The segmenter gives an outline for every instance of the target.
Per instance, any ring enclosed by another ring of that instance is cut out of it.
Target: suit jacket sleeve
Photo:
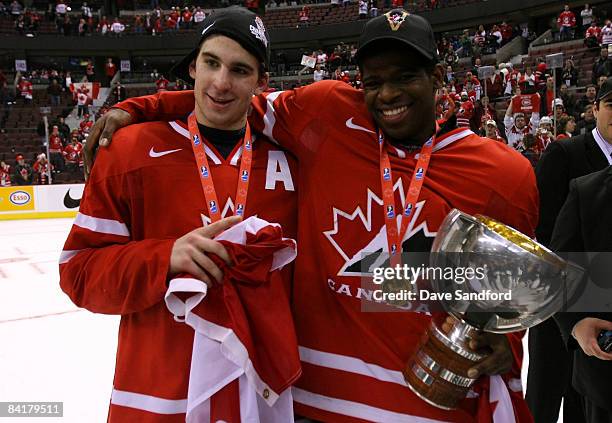
[[[581,227],[580,200],[576,180],[572,180],[570,184],[569,193],[568,197],[559,214],[553,231],[550,246],[553,251],[561,252],[561,256],[565,252],[579,252],[584,251],[584,244],[581,231]],[[589,315],[585,313],[558,312],[554,317],[561,331],[562,336],[568,348],[576,348],[578,345],[571,335],[572,330],[576,323]],[[570,260],[575,261],[579,261],[581,265],[585,265],[584,256],[578,257],[572,255]]]
[[[555,225],[555,221],[568,195],[569,171],[569,158],[567,153],[560,142],[551,142],[543,154],[536,168],[536,176],[538,188],[540,195],[540,218],[536,233],[537,240],[548,247],[550,245],[553,229]]]

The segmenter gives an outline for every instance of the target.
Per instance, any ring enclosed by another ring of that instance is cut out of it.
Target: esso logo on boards
[[[31,198],[30,194],[24,191],[16,191],[12,193],[11,194],[9,198],[10,202],[14,204],[19,206],[27,204],[31,199]]]

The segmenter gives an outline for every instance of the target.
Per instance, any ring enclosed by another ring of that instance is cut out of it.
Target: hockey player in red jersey
[[[269,59],[268,35],[260,18],[243,8],[228,8],[211,14],[204,26],[210,25],[196,49],[182,61],[177,70],[181,77],[195,79],[195,91],[190,91],[192,107],[188,120],[158,121],[131,126],[116,133],[116,142],[109,150],[101,151],[86,186],[79,211],[60,257],[60,286],[77,305],[94,312],[121,315],[115,374],[108,419],[112,423],[182,422],[251,421],[274,404],[287,405],[275,419],[258,416],[261,422],[287,422],[293,415],[289,386],[300,374],[300,365],[287,294],[291,276],[291,267],[281,269],[280,294],[266,300],[274,302],[254,316],[221,316],[229,287],[225,278],[234,272],[229,248],[213,238],[231,226],[232,233],[250,220],[235,225],[241,217],[256,216],[281,227],[285,236],[296,239],[296,171],[293,158],[261,136],[252,136],[246,115],[253,94],[260,94],[267,86]],[[208,322],[209,337],[220,339],[204,357],[197,356],[195,330],[173,318],[181,294],[169,296],[170,288],[185,283],[202,290],[202,306],[216,309],[213,318],[244,325],[233,329]],[[252,276],[265,269],[265,260],[251,266],[240,281],[249,285]],[[214,366],[213,372],[194,374],[195,359]],[[272,351],[264,349],[270,337],[282,341]],[[205,402],[191,394],[204,387],[208,396]],[[196,417],[190,416],[194,402],[201,405]],[[266,286],[257,287],[265,304]],[[283,353],[283,360],[272,360],[271,353]],[[238,336],[250,331],[253,340]],[[241,360],[223,364],[236,355]],[[191,383],[191,376],[199,377],[199,383]],[[259,353],[254,357],[250,354],[252,347]],[[217,297],[222,303],[210,303]]]
[[[522,396],[520,378],[522,356],[520,335],[484,335],[474,340],[474,349],[488,345],[493,354],[469,373],[474,377],[485,374],[458,410],[443,410],[423,402],[407,386],[402,372],[432,319],[425,309],[393,313],[362,312],[362,305],[375,302],[372,292],[361,287],[362,265],[376,252],[400,248],[404,251],[429,251],[438,226],[452,208],[491,216],[532,236],[538,219],[538,200],[533,171],[528,161],[507,146],[479,137],[466,128],[457,128],[455,118],[437,128],[435,118],[435,91],[442,87],[443,67],[437,64],[436,44],[430,25],[422,18],[397,8],[368,22],[361,37],[357,57],[363,80],[363,92],[337,81],[322,81],[302,88],[255,97],[250,121],[256,131],[261,131],[296,155],[300,168],[298,242],[300,246],[293,286],[293,311],[298,337],[303,374],[292,391],[297,412],[311,419],[334,422],[392,421],[423,422],[531,422],[531,417]],[[123,110],[111,110],[94,128],[88,147],[91,152],[97,139],[108,146],[113,128],[149,118],[179,116],[189,111],[194,101],[185,93],[166,93],[130,100],[119,105]],[[409,218],[408,230],[400,237],[388,223],[389,209],[399,219]],[[411,181],[416,177],[424,181],[419,193]],[[417,162],[431,158],[430,162],[418,172]],[[390,182],[392,187],[383,189],[382,181]]]

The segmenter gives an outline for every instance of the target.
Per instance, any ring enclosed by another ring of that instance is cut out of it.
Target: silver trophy
[[[477,269],[458,281],[458,277],[450,278],[435,273],[430,279],[431,290],[439,294],[441,305],[448,314],[435,315],[421,346],[411,359],[405,375],[409,386],[416,394],[430,404],[443,409],[454,409],[477,380],[467,377],[467,371],[486,357],[467,348],[472,334],[480,330],[502,334],[527,329],[547,319],[562,308],[566,300],[571,297],[584,273],[582,268],[566,261],[525,235],[506,225],[484,216],[472,216],[455,209],[446,216],[437,233],[430,257],[430,269]]]

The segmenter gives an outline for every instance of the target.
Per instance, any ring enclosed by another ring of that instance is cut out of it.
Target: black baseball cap
[[[393,40],[401,41],[417,51],[423,56],[430,61],[438,61],[438,56],[437,47],[432,28],[428,21],[421,16],[412,14],[402,9],[393,9],[386,13],[368,21],[360,37],[358,50],[356,54],[356,59],[359,64],[363,59],[363,53],[366,48],[375,42]]]
[[[612,94],[612,77],[608,77],[601,87],[596,98],[596,101],[599,101],[611,94]]]
[[[270,41],[268,33],[260,17],[254,13],[245,8],[234,6],[216,10],[206,17],[201,25],[202,30],[196,48],[186,56],[177,64],[172,68],[171,73],[175,76],[186,81],[193,81],[189,74],[189,67],[191,63],[197,56],[201,45],[205,39],[212,35],[224,35],[236,41],[246,50],[258,59],[264,66],[265,71],[269,68],[270,50]]]

